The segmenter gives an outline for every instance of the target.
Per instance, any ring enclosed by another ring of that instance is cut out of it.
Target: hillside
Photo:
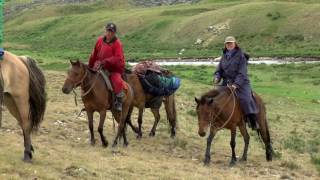
[[[178,57],[181,49],[186,49],[181,56],[188,57],[219,56],[224,37],[231,34],[237,37],[242,47],[254,56],[316,56],[320,54],[320,35],[319,26],[316,22],[320,19],[320,4],[315,1],[264,1],[260,0],[252,1],[237,1],[207,0],[191,5],[180,5],[143,8],[128,6],[123,6],[124,1],[117,1],[118,5],[110,6],[105,2],[77,4],[51,5],[36,6],[6,21],[4,29],[5,47],[10,50],[20,53],[25,53],[35,56],[43,61],[51,61],[60,62],[70,58],[79,58],[86,59],[91,51],[98,36],[102,34],[104,24],[109,21],[117,23],[119,27],[119,36],[123,42],[127,59],[153,58],[160,57]]]

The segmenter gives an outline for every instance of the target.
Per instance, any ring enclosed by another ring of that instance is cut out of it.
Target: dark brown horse
[[[127,80],[133,89],[134,93],[134,99],[131,107],[128,114],[128,118],[127,123],[131,123],[130,117],[134,107],[138,108],[139,112],[138,119],[139,130],[135,130],[133,126],[129,124],[135,132],[139,133],[138,134],[137,138],[141,138],[142,136],[142,119],[144,110],[147,102],[154,98],[152,95],[145,93],[138,77],[136,74],[130,72],[130,70],[127,70],[126,77]],[[162,99],[164,103],[167,116],[167,118],[171,126],[171,137],[175,137],[176,131],[176,120],[177,118],[176,111],[174,94],[172,94],[172,95],[164,97]],[[153,113],[155,120],[152,128],[149,134],[149,136],[155,136],[156,128],[160,118],[159,108],[151,108],[151,112]]]
[[[16,118],[23,131],[24,141],[24,162],[31,162],[32,158],[32,153],[34,149],[31,142],[31,132],[37,130],[40,124],[43,119],[46,106],[46,95],[45,86],[46,82],[45,77],[32,58],[23,56],[17,56],[7,51],[5,51],[3,58],[0,62],[1,70],[1,84],[3,92],[1,92],[1,96],[4,95],[3,97],[4,103],[8,109],[11,114]],[[0,104],[2,105],[2,101]],[[1,116],[0,119],[1,122]]]
[[[235,92],[231,88],[227,87],[220,87],[220,88],[211,90],[205,94],[199,99],[195,98],[197,105],[196,109],[198,116],[199,129],[198,134],[202,137],[206,136],[206,131],[209,126],[210,128],[210,133],[207,139],[207,146],[206,150],[204,163],[209,165],[210,161],[210,150],[212,141],[216,133],[221,129],[225,128],[230,129],[231,133],[231,139],[230,144],[232,151],[232,156],[231,160],[230,165],[234,165],[237,161],[235,151],[235,146],[236,130],[238,126],[244,139],[245,144],[242,158],[242,162],[247,160],[247,154],[250,137],[247,131],[245,122],[244,115],[241,110],[239,102],[235,95]],[[257,94],[254,94],[257,103],[259,108],[258,118],[258,122],[260,126],[260,130],[258,134],[261,136],[263,141],[265,145],[266,153],[266,158],[268,161],[272,161],[272,149],[268,126],[266,116],[266,109],[262,100]]]
[[[123,99],[123,108],[122,112],[118,112],[112,108],[112,94],[107,88],[106,84],[103,78],[100,73],[92,71],[84,64],[77,60],[76,62],[70,61],[71,65],[71,69],[68,71],[68,75],[66,79],[62,89],[63,93],[68,94],[76,87],[81,86],[82,94],[81,96],[87,113],[88,119],[88,123],[90,131],[91,137],[91,144],[94,145],[95,141],[93,130],[93,116],[94,112],[98,112],[100,115],[100,120],[98,129],[103,147],[107,147],[108,143],[103,133],[103,127],[106,115],[106,111],[110,109],[118,124],[118,131],[113,143],[113,147],[117,145],[118,140],[122,135],[124,145],[127,146],[128,142],[126,136],[126,123],[125,123],[128,112],[133,99],[133,93],[131,87],[126,83],[127,88],[124,89],[125,95]]]

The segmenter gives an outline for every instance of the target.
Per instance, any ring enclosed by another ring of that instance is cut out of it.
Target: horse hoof
[[[240,160],[240,162],[246,162],[247,160],[247,158],[246,157],[242,157]]]
[[[32,160],[28,158],[23,158],[23,161],[26,163],[32,163]]]
[[[236,165],[236,161],[234,160],[233,160],[229,163],[229,167],[232,167]]]
[[[106,148],[108,147],[108,142],[106,141],[107,142],[103,142],[102,145],[105,149]]]
[[[27,163],[31,163],[32,161],[32,156],[31,152],[29,153],[30,152],[25,152],[24,156],[23,161]]]
[[[95,140],[91,140],[90,144],[93,146],[95,145]]]
[[[154,137],[155,136],[155,132],[152,132],[152,130],[149,134],[150,137]]]
[[[129,143],[128,142],[124,142],[123,145],[123,147],[128,147]]]
[[[210,159],[205,159],[204,161],[204,165],[207,166],[211,165],[210,164]]]
[[[139,139],[141,139],[142,138],[142,134],[138,134],[136,138]]]
[[[114,142],[112,146],[112,148],[115,148],[117,146],[117,142]]]
[[[170,138],[171,137],[173,140],[175,138],[175,134],[171,134]]]

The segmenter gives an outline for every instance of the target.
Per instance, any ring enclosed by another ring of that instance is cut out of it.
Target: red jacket
[[[113,42],[110,44],[106,44],[108,43],[104,42],[104,37],[99,37],[97,41],[94,49],[90,57],[89,62],[89,66],[90,68],[94,68],[97,62],[98,63],[104,64],[104,68],[110,71],[111,72],[117,72],[122,73],[124,72],[125,62],[122,45],[119,39],[118,38]]]

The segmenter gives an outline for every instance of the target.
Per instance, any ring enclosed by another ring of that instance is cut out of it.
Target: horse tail
[[[36,131],[44,117],[44,113],[46,109],[46,92],[45,88],[46,82],[45,77],[43,73],[39,67],[37,65],[35,60],[29,57],[27,57],[27,61],[25,63],[28,69],[29,73],[30,84],[29,85],[29,103],[30,107],[29,118],[31,121],[31,126],[32,130]]]
[[[259,137],[262,139],[264,144],[265,144],[266,154],[266,158],[269,162],[270,161],[272,160],[272,156],[274,153],[274,151],[272,147],[272,141],[271,143],[270,133],[267,120],[266,113],[266,108],[261,99],[260,101],[260,110],[262,114],[260,114],[260,120],[261,126],[259,131],[258,132]]]

